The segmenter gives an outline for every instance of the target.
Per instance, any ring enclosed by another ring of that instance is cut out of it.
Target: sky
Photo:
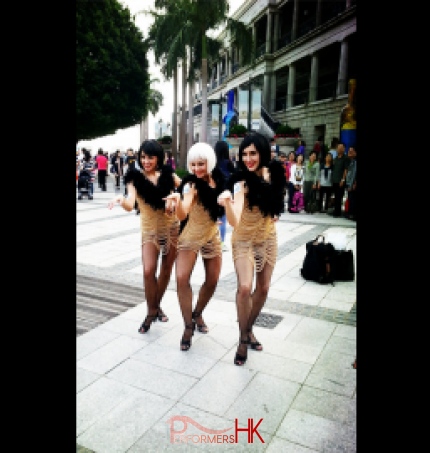
[[[173,81],[165,81],[163,76],[160,71],[159,67],[155,64],[153,52],[149,51],[148,57],[150,78],[153,79],[158,78],[159,82],[153,83],[152,88],[160,91],[163,95],[164,101],[157,114],[154,117],[150,112],[148,117],[149,123],[148,130],[149,138],[157,138],[159,135],[159,120],[161,119],[165,129],[162,130],[162,135],[166,134],[171,135],[171,130],[167,128],[167,123],[171,123],[173,108]],[[124,129],[117,130],[115,134],[109,135],[91,140],[86,140],[78,142],[77,149],[84,147],[91,150],[93,156],[100,147],[105,151],[112,152],[118,149],[124,151],[130,148],[137,151],[140,145],[140,127],[138,123],[137,125]],[[146,39],[148,30],[152,22],[152,18],[148,15],[139,12],[146,10],[153,9],[154,0],[119,0],[120,3],[129,8],[131,16],[135,15],[135,23]],[[245,0],[230,0],[230,14],[233,14],[239,6],[243,4]],[[181,78],[179,73],[178,82],[178,86],[181,86]],[[179,94],[178,104],[181,104],[180,93]]]

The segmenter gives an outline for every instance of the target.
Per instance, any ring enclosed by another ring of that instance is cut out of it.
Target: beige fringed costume
[[[178,244],[178,250],[193,250],[196,254],[201,253],[202,258],[209,259],[218,256],[222,256],[221,240],[217,223],[213,221],[208,212],[199,201],[194,200],[188,215],[188,220],[184,228],[179,237]]]
[[[168,215],[163,211],[158,209],[156,210],[149,205],[139,196],[136,197],[140,214],[140,220],[142,239],[142,245],[148,242],[152,242],[163,255],[167,254],[170,248],[170,246],[177,247],[179,228],[179,221],[175,215]]]
[[[259,208],[255,205],[250,211],[247,197],[245,196],[243,209],[239,223],[233,231],[231,240],[232,246],[233,261],[235,261],[240,257],[247,256],[255,265],[256,272],[260,272],[263,268],[266,262],[270,265],[274,267],[277,259],[277,238],[276,227],[273,219],[269,216],[264,217]]]

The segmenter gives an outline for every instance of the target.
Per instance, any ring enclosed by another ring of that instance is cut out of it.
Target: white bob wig
[[[214,168],[216,164],[216,157],[214,149],[207,143],[203,142],[199,142],[192,145],[188,151],[187,158],[187,169],[191,174],[191,163],[197,160],[206,160],[207,164],[207,172],[211,173]]]

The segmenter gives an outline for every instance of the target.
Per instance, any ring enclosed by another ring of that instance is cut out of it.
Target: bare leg
[[[159,312],[158,313],[158,319],[163,322],[167,322],[168,320],[167,316],[164,313],[160,306],[162,297],[163,297],[170,280],[172,270],[176,257],[177,250],[176,247],[170,246],[168,253],[166,255],[162,255],[162,259],[160,269],[160,273],[158,277],[157,284],[157,304]]]
[[[145,333],[148,331],[152,321],[156,320],[157,308],[157,282],[156,275],[158,256],[159,252],[157,248],[153,243],[148,242],[142,245],[142,257],[144,280],[145,295],[147,304],[147,315],[139,330],[140,333]]]
[[[254,291],[251,296],[251,308],[249,317],[248,322],[247,331],[248,329],[252,349],[262,350],[262,346],[256,339],[252,331],[252,327],[254,323],[261,311],[267,299],[268,292],[269,290],[271,277],[273,272],[274,267],[266,263],[263,268],[260,272],[256,274],[256,286]]]
[[[237,276],[237,285],[236,302],[239,325],[240,337],[240,343],[238,347],[234,363],[238,365],[242,365],[245,363],[247,355],[247,344],[241,342],[248,340],[248,334],[247,330],[248,326],[248,321],[250,313],[250,300],[253,278],[254,268],[254,264],[250,261],[248,257],[240,257],[235,262],[235,268]]]
[[[191,337],[194,331],[186,326],[192,326],[192,300],[193,296],[190,281],[191,274],[195,265],[197,257],[196,253],[190,250],[179,250],[177,255],[176,264],[176,276],[177,290],[180,307],[184,321],[185,327],[186,327],[181,341],[181,350],[188,350],[191,345]]]
[[[202,333],[207,333],[208,329],[203,319],[201,314],[207,305],[214,293],[218,283],[222,260],[221,256],[217,256],[209,259],[203,259],[203,263],[205,268],[205,280],[200,289],[195,309],[193,313],[196,313],[193,317],[196,322],[198,330]]]

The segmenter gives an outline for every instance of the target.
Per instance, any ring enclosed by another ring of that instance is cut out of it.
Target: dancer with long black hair
[[[160,307],[160,303],[169,282],[176,255],[180,222],[170,207],[166,205],[164,198],[175,190],[181,183],[181,179],[175,174],[170,166],[163,165],[165,157],[163,147],[155,140],[145,140],[141,145],[138,152],[139,168],[132,168],[126,173],[124,181],[127,186],[127,198],[122,195],[115,196],[108,204],[109,210],[118,203],[125,211],[132,211],[137,203],[140,212],[142,240],[142,257],[144,280],[144,288],[147,305],[147,314],[138,331],[143,334],[149,331],[152,322],[157,320],[167,322],[168,318]],[[156,276],[158,259],[161,252],[162,257],[160,269],[158,277]]]
[[[279,161],[271,159],[270,142],[260,133],[251,133],[244,138],[239,147],[238,171],[231,176],[228,182],[228,189],[218,197],[218,203],[225,208],[227,220],[233,228],[231,240],[233,257],[237,279],[236,303],[239,323],[239,345],[233,362],[238,366],[245,365],[248,346],[255,350],[262,351],[262,346],[253,335],[252,328],[267,298],[271,278],[277,258],[277,242],[276,221],[284,210],[284,189],[286,182],[284,169]],[[252,294],[254,275],[255,271],[255,288]]]

